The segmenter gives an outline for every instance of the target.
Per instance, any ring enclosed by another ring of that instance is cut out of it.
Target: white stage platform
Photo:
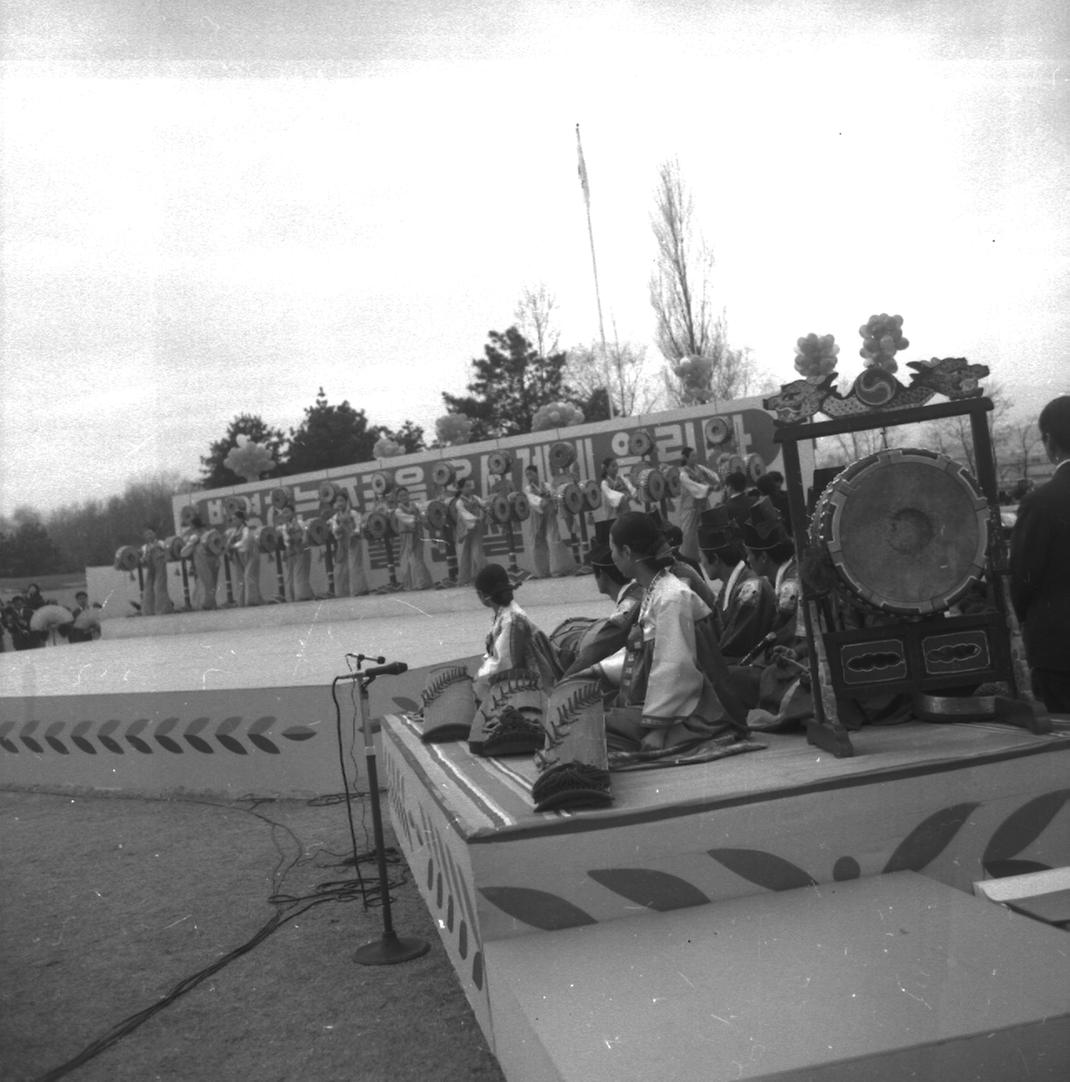
[[[867,728],[854,735],[855,757],[838,759],[807,744],[802,736],[760,734],[767,749],[703,764],[614,774],[612,807],[572,813],[534,813],[529,793],[535,769],[528,759],[487,759],[471,756],[465,744],[423,744],[415,719],[388,715],[383,730],[390,805],[396,832],[471,1004],[511,1082],[551,1079],[647,1079],[654,1074],[593,1072],[590,1058],[575,1058],[566,1048],[586,1036],[627,1046],[630,1030],[666,1053],[667,1047],[646,1025],[645,995],[655,1004],[663,990],[663,967],[647,947],[647,933],[671,914],[674,927],[691,930],[714,967],[722,913],[769,915],[737,933],[750,938],[736,952],[785,952],[800,909],[780,915],[769,904],[774,895],[832,898],[841,884],[874,883],[875,898],[897,872],[914,872],[924,885],[908,888],[917,897],[938,887],[947,899],[971,901],[972,884],[1000,862],[1016,860],[1051,866],[1070,864],[1070,792],[1065,781],[1070,749],[1070,723],[1059,718],[1052,734],[1039,735],[993,723],[928,724]],[[587,1008],[558,1009],[559,981],[548,976],[554,958],[564,981],[570,956],[580,971],[591,970]],[[711,1064],[719,1064],[720,1026],[711,1023],[696,1036],[682,1062],[691,1063],[708,1041]],[[655,1076],[696,1080],[737,1075],[696,1071]],[[625,977],[618,955],[628,951],[641,960]],[[850,1073],[785,1074],[785,1078],[850,1078]],[[891,917],[875,903],[869,907],[872,926]],[[920,1039],[880,1051],[890,1055],[921,1046]],[[606,991],[624,981],[617,1008]],[[774,1077],[755,1070],[738,1077]],[[762,1070],[782,1060],[768,1056]],[[620,929],[638,919],[634,933]]]
[[[338,735],[331,685],[334,677],[348,672],[347,653],[363,653],[409,664],[409,673],[377,680],[371,685],[370,716],[416,708],[429,666],[480,655],[491,617],[469,587],[105,621],[101,641],[0,654],[0,785],[119,792],[135,795],[209,794],[228,797],[251,795],[302,798],[342,791]],[[588,576],[525,583],[516,595],[540,626],[550,629],[569,616],[597,613],[606,607]],[[352,681],[338,686],[345,755],[355,770],[363,757],[353,753],[355,706]]]

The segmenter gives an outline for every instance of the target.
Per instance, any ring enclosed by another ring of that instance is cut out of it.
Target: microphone
[[[392,662],[390,663],[369,668],[364,670],[362,675],[369,678],[382,675],[399,675],[407,671],[408,667],[406,663],[402,662]]]

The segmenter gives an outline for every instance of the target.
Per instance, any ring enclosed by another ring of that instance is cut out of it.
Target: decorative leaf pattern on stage
[[[975,809],[979,807],[979,803],[964,803],[944,808],[930,816],[915,828],[897,847],[883,869],[885,873],[904,871],[920,871],[939,855],[961,828]]]
[[[182,719],[173,716],[162,719],[153,729],[150,719],[140,718],[125,725],[115,718],[101,723],[84,719],[72,725],[61,721],[51,723],[42,735],[38,736],[39,722],[33,719],[19,727],[12,721],[0,722],[0,749],[12,755],[19,755],[24,749],[37,755],[47,754],[50,750],[67,757],[74,748],[87,755],[99,755],[99,749],[121,756],[130,748],[142,755],[151,755],[155,753],[154,743],[171,754],[181,755],[187,751],[182,742],[201,754],[214,754],[218,746],[236,755],[247,756],[251,749],[274,755],[281,754],[279,738],[295,742],[307,741],[318,735],[318,729],[304,725],[291,726],[278,733],[271,734],[279,722],[275,716],[264,716],[247,723],[242,716],[232,716],[217,722],[208,717],[193,718],[182,728]]]
[[[559,896],[545,891],[532,888],[504,886],[500,887],[479,887],[480,892],[493,904],[510,916],[538,929],[550,931],[597,923],[595,919],[579,907]]]
[[[985,866],[1014,857],[1039,837],[1070,798],[1070,788],[1051,792],[1031,800],[1006,818],[994,833],[983,854],[982,861]]]
[[[770,853],[757,850],[730,848],[720,848],[708,850],[710,856],[738,875],[757,885],[773,891],[784,891],[806,886],[816,886],[817,882],[805,871],[785,859]]]
[[[588,875],[597,882],[634,903],[659,912],[709,903],[711,899],[691,883],[677,876],[653,869],[635,868],[614,868],[588,871]]]

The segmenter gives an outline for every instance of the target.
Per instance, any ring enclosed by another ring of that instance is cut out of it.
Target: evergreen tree
[[[484,357],[473,359],[474,379],[466,386],[471,395],[463,397],[442,394],[447,410],[451,414],[463,413],[473,421],[472,437],[474,441],[528,433],[536,410],[543,405],[576,397],[563,380],[568,354],[561,352],[542,357],[514,325],[502,333],[489,331],[489,342],[484,348]]]
[[[24,518],[17,526],[0,534],[0,577],[24,577],[49,573],[58,569],[61,562],[60,554],[44,525],[37,518]]]
[[[355,410],[346,400],[338,405],[330,405],[321,386],[314,405],[306,408],[304,421],[296,430],[290,429],[289,450],[286,459],[286,473],[296,474],[374,460],[373,448],[383,431],[379,426],[369,426],[363,410]]]
[[[380,428],[381,435],[392,440],[401,446],[405,454],[415,453],[426,449],[425,437],[423,428],[406,419],[396,431],[384,427]]]

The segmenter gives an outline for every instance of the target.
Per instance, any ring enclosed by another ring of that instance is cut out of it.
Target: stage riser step
[[[911,872],[762,896],[484,944],[495,1052],[510,1082],[704,1082],[727,1079],[827,1082],[917,1079],[1001,1082],[1015,1078],[1065,1080],[1070,1074],[1070,953],[1066,934]]]

